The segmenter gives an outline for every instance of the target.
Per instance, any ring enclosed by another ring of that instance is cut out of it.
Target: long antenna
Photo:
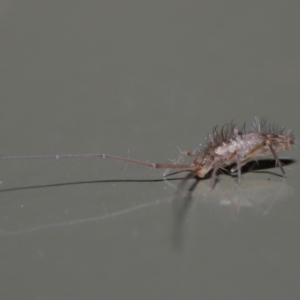
[[[95,154],[67,154],[45,155],[39,155],[17,156],[0,156],[0,160],[27,160],[32,159],[30,160],[37,159],[59,159],[82,158],[98,158],[114,160],[134,164],[151,168],[156,169],[181,169],[190,170],[194,169],[194,164],[185,165],[163,164],[153,163],[132,159],[122,157],[108,154],[101,154],[97,153]]]

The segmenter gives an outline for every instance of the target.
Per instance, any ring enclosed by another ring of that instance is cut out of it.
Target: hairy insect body
[[[227,166],[231,165],[235,163],[239,160],[242,166],[249,157],[249,153],[258,146],[262,144],[265,139],[260,135],[256,133],[252,133],[242,134],[234,130],[232,133],[232,137],[225,141],[221,142],[221,144],[214,147],[212,147],[203,154],[203,157],[198,157],[199,166],[201,166],[201,161],[203,164],[201,170],[196,174],[203,179],[208,172],[214,168],[223,168]]]
[[[274,125],[267,125],[267,119],[256,117],[253,122],[250,131],[246,132],[244,124],[239,130],[232,122],[219,128],[218,126],[214,128],[212,134],[208,135],[205,145],[192,152],[187,151],[181,152],[173,164],[165,164],[153,163],[107,154],[100,153],[92,154],[69,154],[47,155],[19,156],[0,156],[0,160],[29,159],[52,159],[75,158],[101,158],[124,162],[156,169],[167,169],[163,175],[167,177],[169,169],[177,170],[190,171],[189,175],[183,180],[183,184],[190,178],[197,176],[203,178],[212,170],[212,188],[215,184],[218,170],[233,165],[231,172],[237,172],[238,181],[240,184],[241,178],[241,167],[247,163],[263,156],[273,155],[284,176],[285,174],[283,167],[276,153],[292,148],[295,142],[295,138],[291,131],[285,132],[285,128]],[[180,164],[181,159],[185,156],[192,158],[193,162],[189,164]]]
[[[231,170],[233,172],[238,170],[238,177],[239,183],[241,178],[241,167],[247,163],[259,157],[273,155],[284,176],[285,173],[276,153],[290,149],[294,144],[294,137],[290,130],[286,135],[281,134],[284,132],[284,128],[280,128],[274,125],[266,127],[266,119],[255,118],[255,119],[252,125],[252,131],[246,133],[243,127],[240,131],[231,123],[223,126],[220,130],[216,127],[211,135],[208,136],[206,145],[196,151],[198,157],[194,160],[195,170],[196,168],[195,175],[202,178],[210,171],[213,170],[213,183],[214,185],[216,171],[225,167],[236,164]]]

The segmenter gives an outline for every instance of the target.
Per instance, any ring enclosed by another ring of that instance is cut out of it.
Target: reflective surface
[[[1,68],[1,151],[1,155],[15,155],[104,152],[138,159],[165,163],[179,155],[176,146],[183,150],[191,150],[202,143],[215,125],[221,125],[234,119],[240,125],[247,120],[249,125],[255,115],[264,116],[299,133],[299,5],[293,2],[264,5],[260,2],[242,3],[158,1],[145,2],[64,1],[56,2],[12,1],[0,1]],[[185,174],[178,174],[168,181],[162,179],[162,172],[103,160],[0,161],[0,221],[1,299],[29,298],[34,299],[236,299],[298,299],[300,292],[299,284],[300,222],[298,150],[294,149],[279,156],[294,159],[286,167],[287,179],[282,179],[278,168],[265,168],[244,174],[240,187],[229,175],[221,175],[214,190],[210,191],[209,180],[189,181],[179,201],[184,201],[188,194],[190,202],[178,227],[174,214],[176,188]],[[174,232],[180,230],[180,247],[174,246]],[[190,195],[185,192],[194,185]]]

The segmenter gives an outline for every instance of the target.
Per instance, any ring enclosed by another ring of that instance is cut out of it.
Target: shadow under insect
[[[225,180],[212,187],[210,183],[212,172],[211,170],[204,178],[194,177],[195,180],[185,191],[184,188],[187,181],[182,180],[180,189],[177,190],[177,194],[174,200],[174,211],[175,219],[173,240],[176,248],[182,247],[182,238],[184,227],[184,222],[189,209],[192,207],[194,200],[203,205],[218,209],[235,214],[240,213],[241,209],[250,208],[264,215],[270,211],[274,203],[283,199],[292,193],[292,189],[284,182],[269,181],[269,178],[265,180],[244,180],[241,185],[231,180]],[[283,176],[268,169],[273,169],[277,162],[272,159],[264,159],[253,162],[250,162],[241,168],[242,174],[250,172],[265,173],[281,177]],[[216,175],[225,174],[237,178],[237,174],[231,172],[231,165],[219,171]],[[296,162],[292,159],[280,159],[282,165],[287,166]],[[215,181],[220,181],[217,175]]]
[[[265,170],[273,169],[278,166],[276,166],[276,161],[273,159],[261,159],[258,161],[252,162],[242,167],[242,173],[244,173],[258,171],[261,173],[266,173],[281,177],[282,177],[282,175],[272,171],[262,171]],[[295,163],[297,161],[292,159],[281,158],[280,161],[283,166],[288,166]]]

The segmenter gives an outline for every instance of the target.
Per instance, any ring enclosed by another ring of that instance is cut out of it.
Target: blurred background
[[[168,163],[182,150],[196,149],[214,126],[234,121],[238,126],[247,121],[248,129],[254,116],[265,116],[271,122],[299,131],[300,26],[298,1],[92,1],[62,0],[58,1],[0,0],[1,78],[0,85],[1,155],[22,155],[72,153],[107,153],[154,162]],[[176,175],[174,180],[163,181],[163,171],[98,159],[84,160],[0,161],[0,253],[1,269],[0,294],[2,299],[96,299],[299,299],[300,208],[297,185],[299,180],[298,152],[295,148],[279,157],[295,159],[286,168],[287,178],[283,180],[277,167],[244,174],[241,187],[230,176],[222,175],[214,191],[209,190],[209,181],[202,180],[196,186],[182,226],[181,246],[176,248],[172,240],[174,229],[173,199],[182,174]]]

